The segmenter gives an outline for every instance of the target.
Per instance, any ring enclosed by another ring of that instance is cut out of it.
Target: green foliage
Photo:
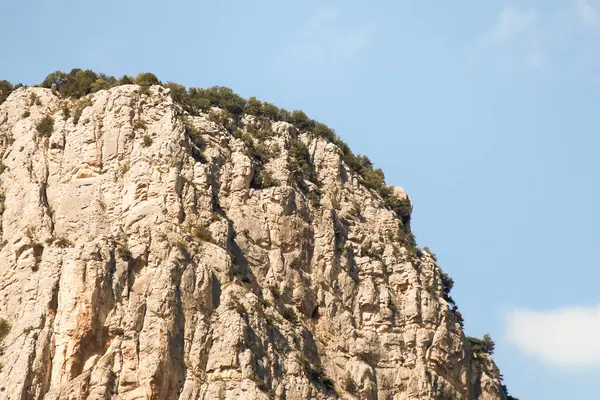
[[[211,231],[207,228],[202,226],[198,226],[193,228],[192,231],[193,236],[197,239],[208,242],[214,242]]]
[[[73,247],[74,243],[67,238],[63,236],[56,239],[53,243],[58,247],[62,248]]]
[[[40,136],[45,137],[50,137],[52,133],[54,130],[54,122],[53,118],[49,116],[46,116],[42,118],[42,120],[36,125],[36,129],[40,135]]]
[[[77,125],[79,121],[83,111],[87,106],[91,105],[92,101],[90,97],[79,100],[76,104],[75,107],[75,111],[73,117],[73,125]]]
[[[344,387],[347,392],[351,394],[356,394],[358,390],[358,388],[356,384],[352,378],[349,373],[347,373],[344,378]]]
[[[334,130],[330,128],[326,125],[322,123],[318,122],[316,122],[315,126],[312,131],[313,134],[319,137],[322,137],[332,142],[336,139],[336,135]]]
[[[312,130],[315,126],[315,121],[309,119],[307,115],[302,111],[298,110],[294,110],[290,115],[288,119],[288,122],[292,123],[295,127],[302,131],[303,130]]]
[[[148,147],[152,145],[153,141],[151,137],[148,135],[144,135],[142,142],[142,146],[144,147]]]
[[[14,89],[13,85],[9,82],[5,80],[0,80],[0,104],[2,104],[14,90]]]
[[[454,285],[454,282],[452,278],[446,273],[440,269],[440,278],[442,283],[442,287],[444,294],[444,299],[449,302],[449,303],[454,304],[454,300],[450,297],[450,293]]]
[[[122,260],[129,262],[133,260],[133,258],[132,253],[127,245],[128,244],[121,244],[117,249],[117,253]]]
[[[0,343],[4,340],[9,333],[11,329],[11,325],[6,319],[2,318],[0,318]]]
[[[22,115],[22,118],[28,118],[31,114],[29,110],[25,111]]]
[[[143,72],[145,73],[141,73],[135,78],[134,83],[141,86],[145,86],[160,85],[161,83],[159,79],[154,74],[147,72]]]
[[[44,81],[41,86],[46,88],[50,88],[54,86],[56,90],[61,96],[79,98],[93,92],[104,88],[108,88],[112,85],[116,84],[116,80],[112,77],[101,74],[97,74],[91,70],[72,69],[69,74],[59,71],[49,74]]]
[[[294,325],[298,325],[299,321],[296,313],[292,307],[287,307],[283,309],[282,314],[283,318],[287,320]]]
[[[70,117],[71,113],[69,108],[68,105],[64,104],[62,108],[62,112],[63,120],[68,120]]]
[[[278,182],[272,175],[271,171],[261,168],[254,177],[253,181],[253,185],[258,188],[267,188],[271,187],[278,186]]]
[[[134,84],[134,78],[131,77],[127,75],[123,75],[117,82],[117,85],[123,85]]]
[[[244,113],[247,114],[251,115],[260,116],[262,115],[262,109],[263,107],[262,102],[258,100],[254,97],[250,97],[246,102],[244,109]]]
[[[270,103],[266,102],[265,101],[262,105],[262,112],[263,116],[272,120],[277,120],[279,115],[279,108]]]
[[[167,87],[166,88],[170,89],[170,95],[173,101],[179,103],[184,102],[187,96],[187,92],[186,88],[182,85],[178,84],[174,82],[169,82],[163,86]]]
[[[297,183],[301,189],[305,190],[306,188],[305,180],[313,182],[316,182],[316,177],[310,162],[310,158],[307,147],[301,141],[297,140],[291,144],[291,146],[288,153],[289,157],[288,161],[290,168],[293,172]]]
[[[184,118],[183,121],[184,126],[186,135],[189,139],[192,145],[192,157],[198,162],[204,163],[206,160],[203,154],[206,146],[206,144],[202,136],[202,132],[192,124],[189,120]]]
[[[480,339],[472,337],[467,337],[470,343],[472,349],[475,354],[479,354],[483,353],[491,355],[493,354],[495,347],[495,343],[491,338],[489,334],[485,334],[483,338],[484,339]]]

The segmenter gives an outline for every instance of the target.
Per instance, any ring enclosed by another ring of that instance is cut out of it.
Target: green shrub
[[[74,243],[67,238],[63,236],[56,239],[53,243],[58,247],[62,248],[73,247]]]
[[[92,99],[88,97],[85,98],[80,100],[76,103],[75,107],[75,111],[73,117],[73,121],[74,125],[77,125],[79,121],[83,111],[86,107],[92,104]]]
[[[118,85],[124,85],[133,84],[135,79],[127,75],[123,75],[117,82]]]
[[[349,373],[347,373],[344,378],[344,387],[347,392],[351,394],[356,394],[358,390],[358,388],[356,384],[352,378]]]
[[[145,130],[147,127],[146,123],[142,120],[140,119],[138,119],[133,122],[133,127],[134,129]]]
[[[4,340],[9,333],[11,329],[11,325],[6,319],[2,318],[0,318],[0,343]]]
[[[178,84],[174,82],[169,82],[163,86],[167,87],[166,88],[170,89],[170,95],[173,101],[178,103],[185,102],[185,101],[187,97],[187,92],[186,88],[182,85]]]
[[[255,175],[253,179],[253,186],[257,187],[262,189],[277,186],[278,182],[272,175],[271,171],[264,169],[260,169]]]
[[[279,112],[279,108],[278,108],[272,104],[265,101],[262,105],[262,112],[263,116],[272,120],[278,120]]]
[[[302,111],[298,110],[294,110],[288,119],[288,122],[292,123],[297,129],[302,130],[312,130],[315,126],[315,121],[309,119],[307,115]]]
[[[244,113],[247,114],[251,115],[260,116],[262,115],[262,102],[258,100],[254,97],[250,97],[246,102],[244,109]]]
[[[45,137],[50,137],[52,134],[54,130],[54,122],[53,118],[49,116],[46,116],[42,118],[42,120],[36,125],[36,129],[40,135],[40,136]]]
[[[214,240],[211,231],[207,228],[202,226],[198,226],[193,228],[192,231],[193,236],[197,239],[202,240],[200,241],[213,242]]]
[[[312,131],[313,134],[317,136],[322,137],[328,140],[333,142],[335,140],[336,136],[335,131],[324,124],[319,122],[318,121]]]
[[[121,244],[117,249],[117,253],[121,259],[128,262],[133,260],[132,252],[130,250],[126,244]]]
[[[148,72],[144,72],[146,73],[141,73],[135,78],[134,83],[141,86],[145,86],[160,85],[161,83],[159,79],[153,74]]]
[[[191,123],[188,119],[184,118],[182,122],[183,122],[186,136],[188,137],[192,145],[192,157],[198,162],[202,163],[206,162],[204,155],[206,144],[202,136],[202,132]]]
[[[2,104],[14,90],[14,89],[13,85],[9,82],[5,80],[0,80],[0,104]]]
[[[153,141],[151,137],[149,135],[145,135],[143,138],[142,142],[142,146],[144,147],[148,147],[152,145]]]
[[[312,168],[308,151],[305,144],[298,140],[292,144],[288,153],[289,157],[288,161],[290,168],[294,173],[297,183],[303,190],[306,189],[304,181],[305,180],[316,182],[316,177]]]
[[[495,347],[495,343],[491,338],[489,334],[485,334],[483,338],[484,339],[480,339],[472,337],[467,337],[470,343],[472,349],[475,354],[479,354],[484,353],[489,355],[493,354]]]
[[[28,118],[31,114],[29,110],[25,111],[22,115],[22,118]]]
[[[287,320],[294,325],[297,325],[299,321],[296,313],[292,307],[286,307],[285,309],[284,307],[282,314],[283,318]]]
[[[64,104],[62,108],[62,112],[63,120],[68,120],[70,116],[70,110],[68,106],[68,105]]]

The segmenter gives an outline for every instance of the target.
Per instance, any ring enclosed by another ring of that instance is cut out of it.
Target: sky
[[[415,203],[412,226],[420,246],[428,246],[437,254],[440,266],[456,280],[452,295],[466,319],[466,333],[472,337],[490,333],[496,344],[495,358],[511,393],[522,400],[588,398],[597,391],[595,383],[600,376],[600,263],[598,259],[600,216],[600,134],[600,0],[442,1],[413,0],[399,1],[308,0],[300,2],[262,1],[147,1],[0,0],[0,79],[36,85],[51,71],[87,68],[117,76],[151,70],[163,81],[175,81],[188,86],[227,85],[244,97],[254,96],[291,110],[298,109],[334,128],[356,153],[366,154],[385,172],[388,184],[405,187]]]

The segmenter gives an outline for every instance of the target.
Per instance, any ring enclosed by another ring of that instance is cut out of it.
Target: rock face
[[[18,88],[0,107],[0,204],[2,241],[0,253],[0,317],[11,325],[1,347],[0,399],[288,399],[505,399],[498,370],[489,356],[474,353],[444,295],[441,272],[431,254],[402,244],[408,228],[343,162],[338,146],[297,129],[284,122],[273,123],[250,115],[237,122],[238,131],[230,134],[232,121],[223,120],[216,109],[201,116],[186,116],[161,86],[143,90],[131,84],[99,92],[77,101],[62,99],[43,88]],[[307,147],[314,181],[299,182],[290,166],[290,149],[300,141]],[[259,168],[270,182],[259,187],[254,183],[258,167],[247,135],[255,135],[254,146],[270,155]],[[37,127],[44,117],[52,117],[53,129]]]

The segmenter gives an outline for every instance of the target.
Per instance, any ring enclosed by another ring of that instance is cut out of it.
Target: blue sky
[[[600,271],[597,253],[600,236],[599,140],[600,111],[600,0],[530,1],[346,1],[188,1],[82,1],[0,0],[0,79],[32,84],[41,82],[49,72],[80,67],[117,75],[151,71],[164,81],[175,81],[190,86],[228,85],[244,97],[254,96],[289,109],[301,109],[332,127],[359,153],[367,154],[386,174],[388,183],[405,187],[416,203],[412,223],[419,244],[435,251],[442,267],[456,280],[453,295],[466,319],[467,334],[478,337],[489,331],[497,344],[495,356],[511,392],[522,399],[592,398],[600,371]]]

